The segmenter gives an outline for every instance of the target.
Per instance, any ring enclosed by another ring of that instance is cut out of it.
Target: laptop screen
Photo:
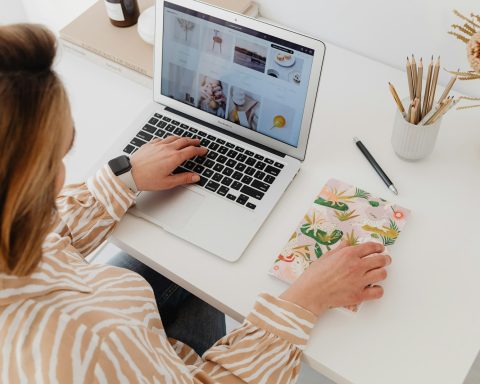
[[[314,54],[314,50],[297,44],[168,2],[164,2],[162,82],[161,93],[163,95],[228,120],[238,125],[265,135],[294,147],[298,145],[305,103]]]

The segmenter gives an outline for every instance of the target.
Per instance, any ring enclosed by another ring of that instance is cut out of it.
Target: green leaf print
[[[373,207],[377,207],[381,204],[379,202],[375,201],[371,201],[373,200],[369,201],[369,204]]]
[[[326,200],[321,197],[319,197],[313,202],[316,204],[320,205],[334,209],[342,211],[346,211],[349,209],[348,205],[342,202],[335,202]]]

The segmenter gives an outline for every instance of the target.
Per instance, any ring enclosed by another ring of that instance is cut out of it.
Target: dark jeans
[[[160,314],[167,336],[183,342],[193,348],[200,356],[218,340],[226,334],[225,318],[224,314],[150,268],[122,251],[110,260],[109,264],[128,269],[141,275],[146,279],[153,289]]]

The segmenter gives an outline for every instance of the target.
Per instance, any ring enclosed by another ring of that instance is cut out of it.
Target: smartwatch
[[[113,159],[108,162],[108,164],[113,173],[132,191],[137,194],[138,190],[136,185],[131,172],[132,167],[129,156],[123,155]]]

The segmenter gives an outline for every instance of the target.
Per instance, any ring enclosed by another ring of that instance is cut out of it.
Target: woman
[[[240,327],[220,339],[200,357],[182,342],[167,339],[151,288],[142,277],[128,270],[111,266],[88,265],[83,258],[102,243],[135,200],[134,194],[106,166],[85,183],[62,188],[65,172],[62,160],[73,144],[74,130],[66,93],[58,77],[52,69],[56,45],[55,38],[47,29],[32,25],[13,25],[0,27],[0,301],[0,382],[170,382],[207,383],[266,382],[285,383],[295,381],[299,372],[300,358],[316,319],[329,308],[355,304],[382,296],[384,290],[375,284],[386,277],[385,266],[391,262],[389,256],[383,255],[384,247],[373,243],[341,248],[322,257],[278,298],[265,293],[259,296],[251,313]],[[172,175],[172,171],[186,159],[207,154],[207,150],[198,146],[198,140],[171,137],[146,144],[131,157],[134,184],[141,190],[160,190],[198,181],[198,176],[192,173]]]

